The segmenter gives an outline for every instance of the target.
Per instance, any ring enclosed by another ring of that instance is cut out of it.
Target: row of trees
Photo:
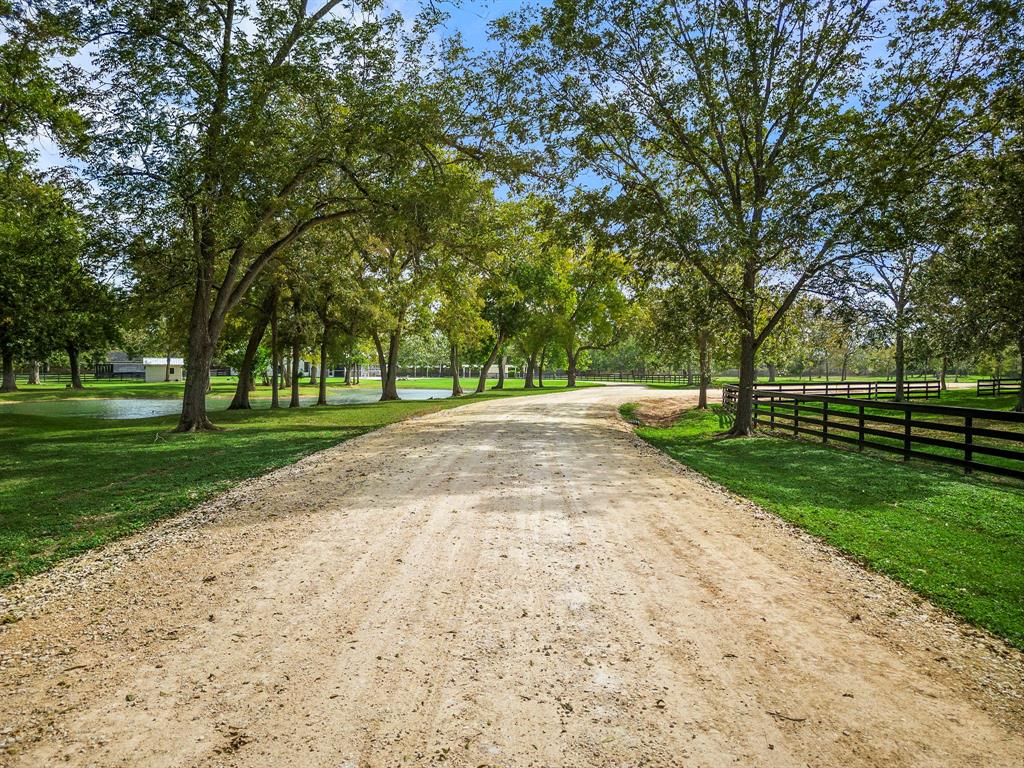
[[[545,211],[538,201],[498,202],[480,179],[464,173],[450,173],[447,184],[462,179],[446,202],[435,183],[422,186],[431,196],[408,208],[406,215],[395,209],[375,227],[326,226],[291,249],[258,283],[254,293],[261,298],[236,315],[236,327],[226,332],[226,341],[240,347],[234,356],[241,372],[234,407],[248,407],[247,391],[254,385],[253,372],[261,368],[259,351],[270,324],[269,362],[272,369],[286,371],[292,387],[291,405],[298,406],[298,367],[300,358],[312,352],[323,371],[334,361],[346,361],[347,367],[373,359],[381,372],[382,400],[398,399],[397,375],[402,347],[412,337],[443,342],[455,396],[463,393],[459,372],[464,361],[481,365],[476,390],[483,391],[491,367],[499,365],[499,387],[503,385],[505,357],[520,352],[525,364],[527,388],[535,386],[535,374],[552,353],[565,360],[572,384],[581,354],[613,343],[630,316],[625,286],[627,263],[615,249],[597,247],[590,239],[555,235],[544,225]],[[320,375],[320,403],[326,403],[326,380]]]
[[[692,312],[694,325],[710,336],[719,331],[700,317],[726,317],[739,349],[740,395],[732,434],[750,433],[752,392],[758,357],[768,357],[802,297],[814,294],[834,303],[861,292],[866,280],[891,317],[898,377],[903,378],[906,334],[914,315],[945,313],[955,333],[935,335],[936,345],[955,344],[958,334],[997,345],[1012,340],[1024,360],[1021,316],[1024,258],[1020,212],[1022,31],[1019,3],[843,2],[647,0],[557,3],[511,16],[496,27],[502,48],[494,57],[493,76],[516,90],[510,113],[529,121],[528,137],[546,142],[549,174],[572,190],[596,177],[584,195],[604,227],[641,254],[649,272]],[[920,271],[935,283],[926,302],[915,303]]]
[[[395,379],[403,337],[435,331],[447,339],[451,368],[478,350],[485,371],[512,350],[523,359],[529,383],[556,347],[573,379],[581,357],[647,329],[662,350],[693,349],[705,383],[720,350],[735,350],[741,380],[734,434],[748,434],[756,365],[790,366],[795,338],[837,351],[891,342],[898,381],[905,375],[908,337],[948,363],[982,342],[993,351],[1013,343],[1024,360],[1021,105],[1021,23],[1018,3],[844,2],[838,1],[573,0],[525,9],[493,23],[490,49],[475,53],[442,32],[443,14],[429,3],[414,20],[351,0],[145,4],[115,0],[65,8],[59,0],[41,0],[10,8],[3,51],[7,187],[1,248],[17,257],[4,286],[0,338],[6,368],[54,349],[102,343],[99,333],[77,333],[115,291],[132,294],[118,328],[145,329],[158,349],[185,348],[188,372],[179,430],[211,429],[204,403],[211,361],[235,349],[243,373],[234,406],[243,408],[261,355],[289,375],[295,404],[298,358],[312,351],[323,364],[369,345],[381,369],[383,399],[398,397]],[[32,169],[31,138],[49,133],[86,183],[76,190]],[[24,214],[37,198],[59,200],[34,219]]]
[[[71,202],[72,192],[79,191],[65,175],[46,176],[35,167],[34,139],[46,134],[70,157],[82,156],[86,124],[75,107],[80,87],[57,62],[77,49],[77,17],[66,9],[29,5],[13,7],[6,3],[0,12],[0,164],[0,354],[3,375],[0,392],[15,389],[15,359],[27,361],[36,376],[39,364],[58,351],[68,356],[74,371],[80,351],[109,342],[116,334],[115,293],[97,277],[96,251],[86,213]],[[82,386],[76,376],[71,385]]]
[[[323,365],[370,342],[382,372],[382,399],[395,399],[398,350],[407,331],[434,328],[448,340],[453,371],[463,350],[486,346],[481,377],[514,345],[522,345],[533,370],[552,346],[564,350],[571,376],[580,354],[611,342],[625,309],[626,262],[613,247],[566,223],[539,200],[499,201],[494,184],[517,179],[530,158],[504,152],[495,119],[479,108],[485,85],[457,42],[431,43],[440,18],[430,7],[412,22],[373,6],[332,0],[314,6],[298,0],[253,5],[234,1],[150,5],[110,0],[79,9],[43,2],[11,8],[11,20],[40,34],[10,59],[40,67],[48,76],[33,84],[9,71],[10,89],[39,88],[39,112],[32,121],[11,125],[10,135],[22,144],[19,162],[25,170],[32,159],[25,138],[44,127],[65,143],[87,182],[90,218],[71,208],[45,211],[32,223],[6,203],[12,222],[7,246],[28,264],[17,279],[5,275],[6,286],[36,303],[4,299],[3,351],[9,387],[14,387],[13,359],[30,360],[44,335],[29,327],[50,316],[67,328],[76,310],[40,290],[73,263],[85,266],[90,248],[99,255],[90,285],[100,287],[99,276],[127,295],[114,313],[111,303],[84,302],[107,320],[111,334],[90,340],[94,346],[148,336],[151,352],[186,348],[187,378],[179,430],[211,429],[205,403],[214,356],[235,356],[242,374],[232,407],[248,408],[248,393],[263,362],[289,374],[292,405],[298,405],[298,360],[313,350]],[[65,57],[87,48],[89,65],[76,72]],[[62,227],[80,234],[63,244],[44,227]],[[36,172],[42,190],[57,185]],[[272,376],[274,405],[278,403],[278,375]],[[67,333],[49,335],[72,348]],[[43,110],[59,103],[60,118]]]

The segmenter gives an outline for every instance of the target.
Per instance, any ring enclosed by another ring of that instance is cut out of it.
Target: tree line
[[[525,7],[492,23],[488,45],[476,51],[447,31],[445,12],[429,3],[412,19],[360,2],[286,0],[153,3],[101,0],[86,6],[47,0],[6,7],[1,55],[5,186],[0,205],[0,341],[6,390],[13,389],[15,361],[39,361],[61,350],[76,370],[79,353],[133,340],[159,351],[185,350],[187,374],[179,431],[213,429],[205,404],[211,362],[233,354],[241,374],[232,407],[245,408],[258,373],[270,369],[274,405],[284,379],[297,406],[299,358],[312,353],[321,365],[369,354],[381,371],[382,400],[398,398],[396,375],[403,339],[435,335],[446,340],[451,371],[469,354],[483,367],[476,389],[509,353],[522,360],[528,383],[557,353],[573,384],[580,363],[634,345],[670,361],[694,353],[705,392],[713,365],[735,359],[741,392],[732,434],[749,434],[756,367],[793,369],[797,351],[818,348],[845,367],[862,349],[890,347],[899,385],[910,357],[933,356],[946,368],[982,352],[1000,357],[1012,345],[1024,361],[1024,169],[1020,9],[1016,3],[863,2],[580,0]],[[41,171],[33,141],[43,134],[58,147],[64,162]]]

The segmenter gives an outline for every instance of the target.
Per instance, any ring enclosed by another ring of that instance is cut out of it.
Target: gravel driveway
[[[643,397],[680,397],[616,386],[479,403],[393,425],[241,486],[212,504],[5,591],[0,609],[25,618],[0,628],[0,764],[15,766],[570,766],[987,766],[1024,766],[1022,656],[982,633],[962,626],[881,576],[872,575],[755,507],[726,494],[638,441],[616,414],[616,404]]]

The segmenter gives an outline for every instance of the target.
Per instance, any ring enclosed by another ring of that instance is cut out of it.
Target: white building
[[[152,357],[144,357],[142,361],[144,369],[144,380],[148,383],[166,381],[179,381],[183,380],[184,362],[183,358],[170,358],[168,363],[168,358]]]

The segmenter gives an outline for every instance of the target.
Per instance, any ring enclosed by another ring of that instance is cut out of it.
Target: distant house
[[[170,358],[168,363],[168,358],[144,357],[142,361],[145,374],[144,378],[145,382],[179,381],[183,380],[184,364],[183,358]]]
[[[123,352],[115,351],[108,354],[106,363],[98,364],[95,369],[95,375],[97,379],[136,380],[142,380],[146,382],[163,382],[166,378],[171,381],[181,381],[184,377],[184,359],[172,357],[169,361],[166,357],[153,357],[131,358]]]

